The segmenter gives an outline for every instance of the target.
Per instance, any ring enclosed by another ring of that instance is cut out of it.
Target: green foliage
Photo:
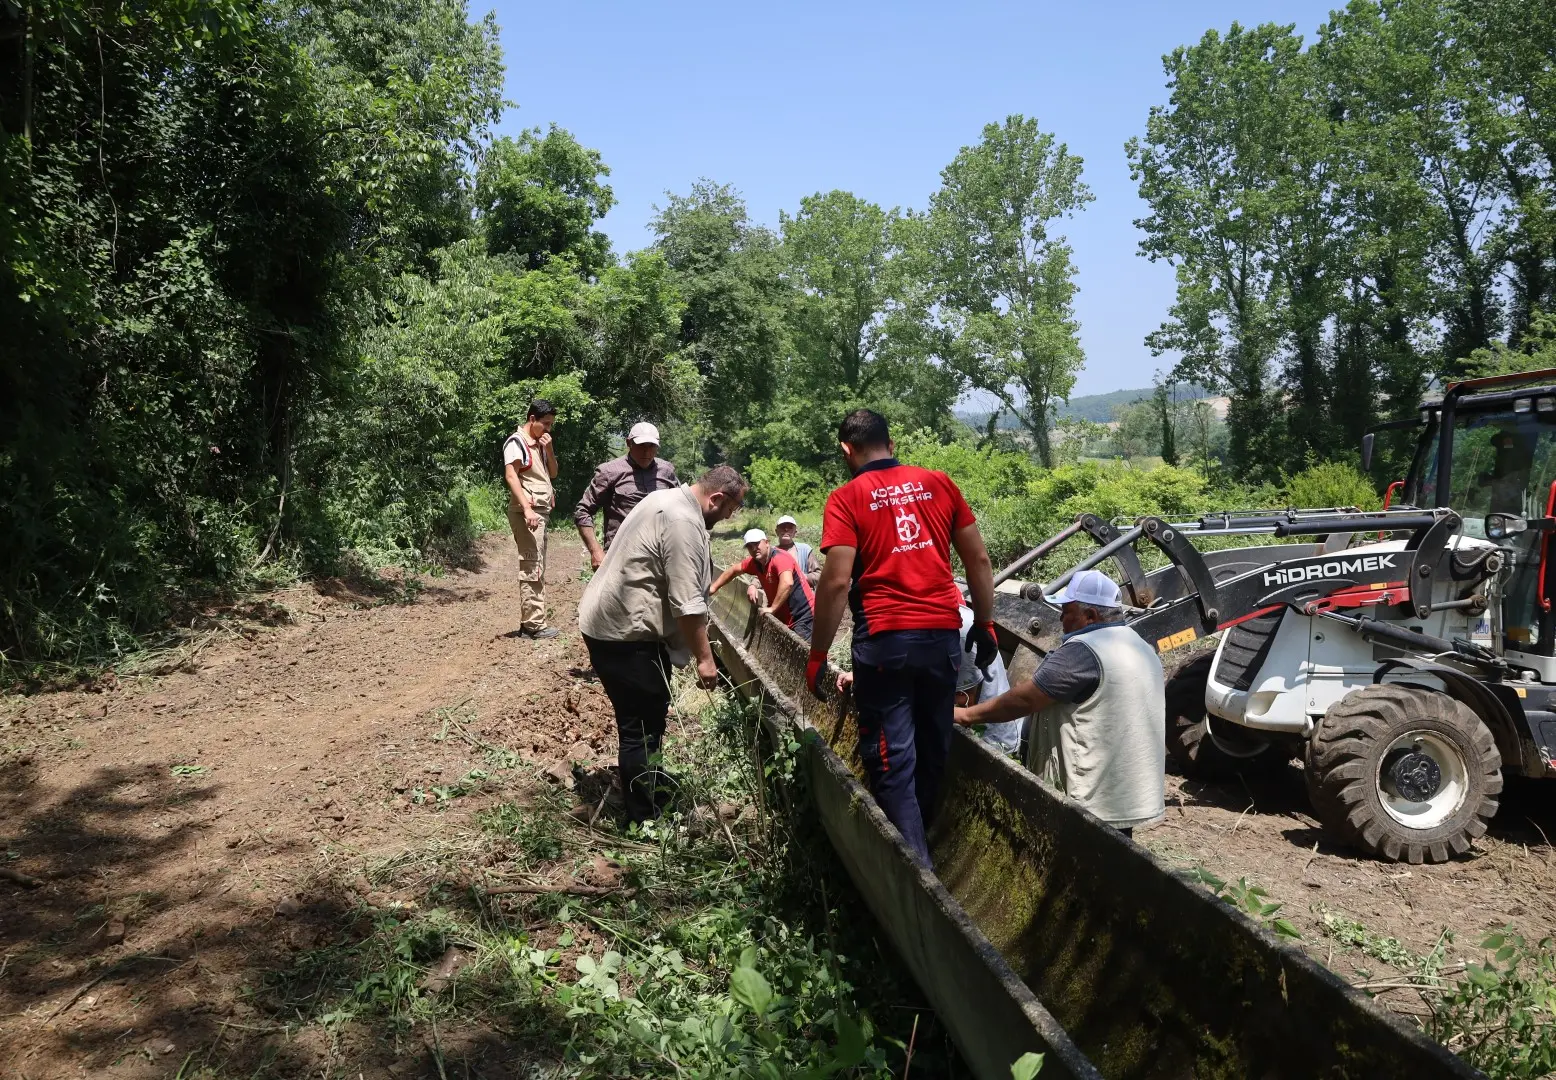
[[[517,139],[504,137],[495,140],[484,156],[475,181],[475,202],[481,211],[488,250],[493,254],[512,254],[531,270],[539,269],[555,256],[569,256],[580,273],[591,278],[611,263],[609,238],[592,228],[615,204],[614,192],[599,179],[610,174],[599,153],[581,146],[571,134],[553,124],[543,137],[538,128],[524,131]]]
[[[1407,974],[1435,977],[1443,966],[1445,945],[1453,941],[1452,933],[1445,931],[1437,947],[1424,957],[1395,938],[1373,933],[1359,922],[1338,913],[1325,910],[1320,912],[1320,927],[1323,933],[1342,945],[1357,949],[1367,956],[1385,963]]]
[[[1168,318],[1146,341],[1154,351],[1181,353],[1177,373],[1230,395],[1230,458],[1239,475],[1257,483],[1340,455],[1379,419],[1410,419],[1431,377],[1456,378],[1470,371],[1525,369],[1541,363],[1542,321],[1556,306],[1550,247],[1553,180],[1551,64],[1531,43],[1553,27],[1550,11],[1505,0],[1359,0],[1331,13],[1309,47],[1290,25],[1232,26],[1164,57],[1170,99],[1150,112],[1143,136],[1128,145],[1130,168],[1151,211],[1142,221],[1142,255],[1174,264],[1179,288]],[[1386,439],[1384,470],[1398,473],[1404,447]]]
[[[1012,1080],[1033,1080],[1040,1073],[1044,1058],[1043,1054],[1032,1052],[1027,1052],[1011,1066]]]
[[[1487,936],[1480,944],[1490,955],[1480,964],[1468,964],[1463,980],[1436,1002],[1427,1027],[1429,1033],[1494,1080],[1523,1080],[1549,1076],[1556,1068],[1556,947],[1549,937],[1532,946],[1521,936],[1507,929]]]
[[[795,513],[820,510],[828,493],[815,474],[807,471],[794,462],[775,458],[758,457],[752,460],[746,474],[751,484],[751,493],[747,500],[750,505],[768,507],[784,513]]]
[[[1293,476],[1285,478],[1282,487],[1287,505],[1300,508],[1353,507],[1364,510],[1375,510],[1381,508],[1382,500],[1371,480],[1350,464],[1336,461],[1312,466]]]
[[[1236,883],[1229,883],[1201,867],[1195,867],[1191,872],[1192,877],[1229,905],[1253,917],[1280,936],[1299,939],[1301,934],[1289,920],[1279,914],[1284,904],[1269,901],[1267,891],[1241,877]]]
[[[979,512],[993,507],[997,502],[1028,491],[1044,472],[1027,454],[998,450],[992,447],[977,448],[966,442],[940,443],[931,432],[919,431],[906,434],[897,440],[898,458],[904,462],[945,472],[954,479],[971,506]]]
[[[386,889],[396,861],[416,880],[419,903],[375,912],[370,927],[298,955],[290,969],[277,973],[256,1001],[281,1022],[336,1026],[349,1021],[402,1039],[449,1021],[475,1019],[501,1028],[506,1039],[557,1076],[887,1078],[902,1059],[903,1044],[882,1031],[870,1014],[911,992],[877,955],[868,926],[847,915],[859,902],[835,865],[825,865],[797,839],[816,827],[795,799],[797,743],[754,750],[759,733],[756,711],[722,695],[666,742],[665,763],[680,781],[666,820],[627,837],[573,817],[571,803],[500,748],[487,748],[494,772],[489,784],[522,783],[524,798],[504,801],[478,815],[482,835],[449,836],[447,848],[412,851],[368,874]],[[473,862],[531,880],[575,871],[597,857],[618,862],[626,889],[601,896],[527,896],[512,907],[491,896],[476,900],[450,882],[467,879]],[[465,954],[449,988],[428,985],[451,949]],[[914,1065],[931,1075],[943,1063],[921,1029]],[[463,720],[453,711],[441,711],[444,738]],[[912,1024],[911,1014],[882,1009],[897,1026]],[[732,820],[718,816],[723,805],[748,808]]]
[[[979,144],[963,148],[942,173],[942,186],[931,198],[929,214],[914,220],[908,242],[923,247],[919,258],[927,286],[919,301],[941,331],[948,362],[970,385],[993,394],[1022,421],[1043,464],[1051,464],[1049,434],[1053,405],[1066,399],[1084,359],[1073,314],[1074,268],[1067,240],[1051,231],[1055,223],[1081,210],[1093,197],[1081,180],[1082,162],[1033,120],[1018,114],[985,126]]]

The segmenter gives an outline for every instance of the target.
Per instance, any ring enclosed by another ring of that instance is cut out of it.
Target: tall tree
[[[1177,295],[1166,322],[1146,340],[1156,355],[1176,351],[1183,355],[1175,374],[1228,394],[1232,463],[1255,477],[1272,478],[1284,456],[1284,402],[1271,386],[1272,366],[1288,325],[1282,303],[1310,270],[1281,264],[1281,247],[1302,245],[1307,236],[1280,235],[1273,207],[1292,194],[1280,191],[1286,168],[1283,157],[1289,102],[1288,71],[1299,61],[1300,43],[1288,27],[1264,26],[1248,31],[1234,23],[1225,37],[1211,30],[1193,47],[1181,47],[1163,59],[1170,92],[1169,105],[1152,107],[1144,139],[1131,139],[1126,147],[1133,175],[1152,213],[1135,223],[1146,233],[1140,251],[1153,261],[1166,260],[1176,267]]]
[[[985,126],[980,143],[963,148],[941,174],[942,182],[916,235],[926,246],[935,318],[946,331],[947,358],[969,384],[994,394],[1022,423],[1044,465],[1052,464],[1050,429],[1054,404],[1065,400],[1084,361],[1073,311],[1075,269],[1066,237],[1053,231],[1059,222],[1079,211],[1093,196],[1081,179],[1082,161],[1035,122],[1018,114]]]
[[[770,230],[750,223],[744,199],[731,187],[703,179],[684,195],[671,194],[653,221],[655,245],[674,274],[676,286],[684,302],[678,348],[679,355],[694,365],[702,381],[701,428],[708,442],[708,457],[740,457],[742,443],[774,400],[788,341],[784,323],[789,290],[782,278],[778,240]]]
[[[567,256],[582,275],[592,278],[612,262],[608,237],[593,226],[608,213],[615,201],[612,189],[601,181],[611,172],[597,151],[584,147],[568,132],[553,124],[543,137],[538,128],[525,131],[517,139],[501,138],[495,141],[483,159],[476,178],[476,202],[482,214],[489,250],[495,254],[510,253],[521,259],[529,270],[539,269],[554,257]]]
[[[848,192],[836,191],[804,197],[797,214],[780,213],[783,252],[790,276],[799,293],[793,306],[796,344],[810,380],[819,385],[841,386],[857,396],[866,386],[868,366],[878,343],[881,318],[887,305],[890,286],[888,276],[892,251],[891,226],[897,215]]]

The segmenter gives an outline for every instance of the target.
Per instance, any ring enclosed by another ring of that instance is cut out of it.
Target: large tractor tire
[[[1231,723],[1208,716],[1205,706],[1205,694],[1214,654],[1209,652],[1188,662],[1174,672],[1165,682],[1167,752],[1183,776],[1191,779],[1216,781],[1233,779],[1237,776],[1266,773],[1284,766],[1291,756],[1286,743]]]
[[[1440,863],[1468,851],[1497,810],[1503,784],[1500,755],[1487,725],[1466,705],[1434,689],[1412,685],[1382,684],[1362,687],[1331,706],[1309,741],[1305,764],[1309,795],[1316,815],[1333,838],[1389,861]]]

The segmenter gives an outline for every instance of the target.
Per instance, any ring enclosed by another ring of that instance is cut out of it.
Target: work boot
[[[534,640],[545,640],[553,638],[559,635],[559,630],[554,627],[547,626],[538,630],[524,630],[523,633],[528,637]]]

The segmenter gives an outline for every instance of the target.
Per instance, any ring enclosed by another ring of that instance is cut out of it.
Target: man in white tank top
[[[954,711],[957,724],[992,724],[1033,713],[1036,723],[1029,742],[1028,768],[1114,828],[1130,836],[1134,826],[1153,821],[1164,813],[1165,762],[1164,711],[1164,673],[1154,649],[1123,623],[1119,587],[1098,570],[1080,571],[1054,599],[1060,605],[1064,640],[1035,672],[1032,681],[994,699]]]

